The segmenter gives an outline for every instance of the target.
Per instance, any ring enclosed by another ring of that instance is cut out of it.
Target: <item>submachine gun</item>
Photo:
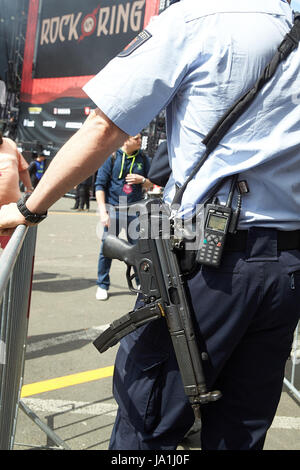
[[[267,65],[253,87],[235,102],[225,115],[220,119],[203,140],[206,148],[201,158],[191,172],[189,177],[177,192],[170,209],[159,199],[149,200],[136,205],[136,211],[140,213],[141,235],[137,243],[132,245],[112,235],[108,235],[103,246],[104,256],[121,260],[127,264],[127,279],[130,290],[142,293],[144,305],[113,322],[93,343],[99,351],[103,352],[117,343],[120,339],[149,321],[157,319],[165,319],[172,341],[184,387],[196,417],[200,417],[200,405],[219,399],[222,393],[218,391],[208,391],[204,377],[201,356],[196,339],[192,316],[186,291],[185,280],[180,261],[180,253],[184,245],[184,236],[177,238],[178,232],[175,226],[175,219],[172,215],[172,206],[179,205],[184,191],[188,184],[194,177],[210,154],[216,147],[226,133],[253,101],[264,85],[274,76],[279,64],[287,58],[291,52],[297,48],[300,40],[300,15],[297,11],[294,18],[294,25],[278,47],[271,61]],[[135,275],[131,273],[133,267],[140,280],[141,290],[137,291],[133,288],[132,280]],[[199,245],[195,260],[201,263],[201,247]],[[159,227],[158,236],[152,237],[152,230],[154,226]],[[232,179],[231,191],[233,191],[237,176]],[[232,227],[232,223],[229,219],[228,227]],[[166,222],[168,229],[163,230]],[[220,229],[219,222],[215,228]]]
[[[149,199],[133,206],[140,215],[141,236],[136,244],[132,245],[127,242],[112,235],[107,235],[103,245],[103,254],[107,257],[124,261],[127,265],[126,277],[131,291],[142,293],[144,305],[113,322],[94,342],[95,347],[102,353],[115,344],[123,337],[151,320],[165,319],[172,341],[184,387],[196,417],[200,417],[200,405],[208,402],[217,400],[221,395],[219,391],[208,391],[205,382],[200,351],[196,340],[191,311],[187,297],[184,277],[181,271],[177,254],[181,247],[181,241],[176,237],[173,222],[170,216],[168,207],[158,199]],[[132,280],[135,275],[133,271],[137,272],[141,287],[139,291],[133,288]],[[153,227],[158,230],[158,236],[153,237]],[[166,230],[169,225],[170,233]]]

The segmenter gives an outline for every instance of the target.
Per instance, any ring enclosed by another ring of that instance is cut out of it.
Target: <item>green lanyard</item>
[[[121,179],[122,177],[124,168],[125,160],[126,156],[128,158],[132,158],[132,162],[129,170],[129,174],[133,173],[132,172],[133,166],[135,162],[135,158],[139,151],[138,151],[132,155],[128,155],[125,151],[123,151],[121,167],[120,173],[118,179]]]

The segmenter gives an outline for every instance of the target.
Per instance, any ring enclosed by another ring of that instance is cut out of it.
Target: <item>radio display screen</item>
[[[210,214],[209,217],[207,225],[208,230],[209,229],[214,230],[222,232],[225,232],[227,222],[227,218],[225,217],[214,215]]]

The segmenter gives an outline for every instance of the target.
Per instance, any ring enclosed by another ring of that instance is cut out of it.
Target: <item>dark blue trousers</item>
[[[223,392],[220,400],[202,406],[201,417],[202,424],[200,445],[203,450],[259,450],[263,448],[265,437],[275,415],[281,393],[286,361],[290,352],[294,330],[299,319],[300,291],[300,251],[294,250],[277,252],[276,230],[252,228],[249,232],[246,252],[226,252],[221,267],[217,269],[203,266],[188,283],[189,290],[199,336],[199,347],[207,353],[208,359],[203,363],[208,387]],[[174,450],[193,423],[193,413],[184,392],[180,375],[165,321],[161,319],[147,324],[122,340],[117,354],[114,378],[114,395],[119,406],[110,444],[110,449],[123,450]]]

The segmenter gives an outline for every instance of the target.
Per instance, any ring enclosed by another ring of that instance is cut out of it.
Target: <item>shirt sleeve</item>
[[[106,191],[108,186],[108,184],[111,179],[112,166],[112,162],[111,155],[98,170],[97,173],[95,183],[95,191]]]
[[[84,86],[84,91],[92,100],[117,126],[130,135],[135,135],[148,125],[151,120],[165,107],[175,94],[186,72],[187,65],[184,51],[187,47],[186,24],[176,8],[169,8],[152,20],[146,29],[147,34],[140,38],[146,37],[138,42],[138,46],[131,51],[130,44],[128,48],[128,54],[124,51],[115,58]]]

